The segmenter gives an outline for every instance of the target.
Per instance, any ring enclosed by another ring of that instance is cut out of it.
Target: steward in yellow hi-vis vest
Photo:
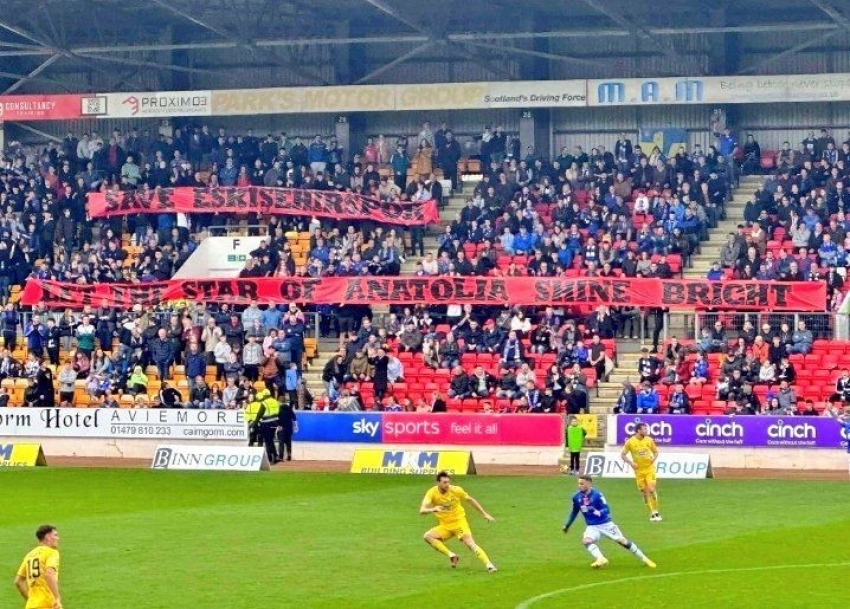
[[[273,464],[279,460],[274,440],[277,426],[280,407],[278,400],[266,389],[262,389],[257,394],[256,401],[260,403],[259,424],[259,429],[268,457],[270,463]]]
[[[249,447],[261,444],[260,427],[260,420],[264,413],[264,409],[260,399],[255,395],[253,399],[248,402],[245,409],[245,418],[249,427]]]

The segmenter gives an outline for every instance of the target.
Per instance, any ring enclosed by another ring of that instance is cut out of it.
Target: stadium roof
[[[281,68],[287,75],[273,76],[264,85],[348,84],[386,81],[387,75],[403,65],[408,79],[416,81],[411,65],[440,61],[472,62],[482,69],[482,77],[494,80],[553,78],[565,76],[553,65],[568,65],[576,77],[616,74],[629,59],[651,56],[664,57],[669,74],[729,74],[758,71],[762,67],[801,52],[850,46],[850,12],[840,0],[801,0],[637,2],[633,0],[427,0],[79,0],[3,0],[0,15],[0,93],[58,91],[221,88],[221,72]],[[743,66],[734,58],[742,40],[768,36],[772,43],[759,50],[759,58]]]

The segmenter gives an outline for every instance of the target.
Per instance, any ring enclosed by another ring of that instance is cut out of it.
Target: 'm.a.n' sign
[[[591,98],[591,105],[650,104],[672,103],[683,104],[704,102],[705,86],[703,80],[690,78],[674,79],[627,79],[615,81],[595,81],[595,98]]]

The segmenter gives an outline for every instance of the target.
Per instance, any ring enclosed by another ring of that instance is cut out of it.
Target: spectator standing
[[[580,424],[579,420],[576,416],[572,416],[567,430],[567,445],[570,456],[569,475],[578,475],[580,472],[580,457],[587,431]]]
[[[625,380],[622,385],[622,389],[614,407],[614,413],[625,414],[633,414],[637,412],[637,398],[635,390],[632,384]]]
[[[301,379],[296,362],[290,362],[289,367],[285,372],[284,377],[284,389],[287,395],[287,403],[293,405],[297,403],[297,392],[299,383]]]
[[[68,407],[73,406],[74,400],[75,384],[77,377],[77,372],[74,370],[72,362],[68,360],[58,375],[59,389],[60,405]]]
[[[88,315],[83,315],[80,325],[76,327],[77,349],[85,354],[90,358],[94,348],[96,333],[96,327],[92,324]]]
[[[295,411],[296,402],[288,400],[280,403],[278,415],[276,432],[278,441],[278,455],[280,460],[292,461],[292,440],[294,433],[298,431],[297,417]]]

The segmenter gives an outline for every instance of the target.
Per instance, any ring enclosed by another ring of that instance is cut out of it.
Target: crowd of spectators
[[[425,252],[425,232],[364,222],[338,222],[292,217],[247,218],[248,224],[263,224],[266,239],[250,257],[242,277],[398,275],[407,257],[418,255],[415,275],[488,275],[671,277],[680,270],[710,228],[725,216],[725,205],[736,171],[732,152],[737,144],[728,131],[704,153],[699,146],[667,156],[660,149],[644,150],[622,133],[612,149],[563,148],[555,158],[545,160],[500,128],[486,127],[479,138],[481,179],[456,219],[442,228],[434,250]],[[413,138],[369,137],[362,151],[347,155],[335,139],[238,135],[202,126],[174,130],[171,136],[133,130],[104,139],[95,133],[68,137],[37,150],[12,143],[0,164],[0,207],[5,211],[0,244],[0,298],[29,277],[84,283],[167,280],[193,253],[200,231],[235,219],[211,214],[136,215],[93,221],[86,213],[85,194],[95,190],[210,185],[263,185],[359,192],[386,200],[443,201],[442,176],[458,186],[458,161],[466,154],[445,123],[435,130],[427,123]],[[42,355],[60,383],[61,395],[68,397],[72,370],[97,400],[118,391],[143,395],[148,366],[155,366],[158,382],[166,384],[176,365],[185,367],[187,395],[175,396],[175,387],[167,387],[168,403],[233,406],[234,401],[191,397],[199,375],[187,362],[194,342],[222,391],[266,379],[274,391],[293,391],[300,385],[305,319],[290,324],[286,311],[252,305],[232,316],[228,307],[194,307],[154,320],[149,313],[102,310],[54,314],[40,309],[25,317],[13,302],[1,316],[5,342],[0,377],[37,379]],[[363,310],[346,305],[319,306],[320,335],[342,334],[346,371],[334,393],[329,385],[321,401],[334,408],[347,383],[368,381],[377,405],[394,398],[369,374],[352,377],[347,371],[358,355],[349,346],[358,343],[367,369],[385,356],[394,366],[411,361],[403,342],[411,319],[421,340],[415,363],[449,372],[444,392],[449,399],[494,398],[525,410],[528,390],[536,391],[528,410],[550,389],[557,405],[569,408],[565,383],[540,379],[531,389],[522,377],[514,389],[499,389],[504,369],[509,378],[527,362],[534,373],[557,376],[544,362],[566,376],[575,366],[603,379],[610,354],[592,348],[615,337],[633,337],[654,318],[653,347],[658,350],[663,313],[620,307],[559,311],[537,309],[494,311],[454,307],[399,311],[363,342]],[[723,249],[718,271],[743,278],[801,280],[826,279],[832,296],[840,296],[850,220],[844,215],[850,194],[844,186],[849,141],[838,151],[828,135],[803,141],[798,153],[785,146],[776,159],[777,169],[748,202],[742,225]],[[296,264],[286,233],[294,229],[310,230],[306,264]],[[26,341],[30,362],[14,357],[16,340]],[[74,348],[74,360],[62,363],[58,343],[63,354]],[[682,360],[660,369],[682,372]],[[469,360],[468,353],[495,357]]]
[[[605,306],[591,319],[571,319],[549,306],[538,314],[534,308],[508,307],[496,308],[450,305],[439,324],[427,307],[405,308],[392,313],[380,324],[373,324],[369,316],[359,319],[359,328],[341,334],[339,351],[326,362],[321,376],[326,389],[319,399],[320,408],[346,410],[381,408],[432,411],[436,402],[438,408],[467,406],[471,408],[503,412],[587,412],[588,391],[611,370],[616,351],[613,341],[602,336],[614,337],[615,321]]]
[[[718,260],[708,272],[707,279],[716,280],[731,277],[747,280],[766,281],[821,281],[826,282],[829,300],[827,308],[835,311],[843,299],[850,238],[850,137],[838,147],[827,130],[823,129],[818,137],[813,130],[795,149],[786,141],[779,152],[762,151],[751,135],[745,147],[744,168],[767,172],[764,183],[748,199],[738,230],[729,234]]]
[[[15,380],[29,380],[21,399],[26,406],[73,406],[83,392],[88,396],[84,402],[116,407],[121,395],[133,396],[135,406],[211,408],[238,408],[252,399],[259,382],[274,395],[286,394],[304,409],[313,402],[303,379],[303,357],[310,328],[305,314],[294,304],[260,308],[253,302],[238,313],[225,304],[215,308],[198,302],[179,309],[148,311],[137,305],[130,311],[119,313],[109,308],[92,309],[88,304],[80,311],[49,312],[37,306],[22,329],[18,327],[22,320],[10,304],[2,314],[4,346],[0,350],[0,381],[5,389],[20,387]]]
[[[86,212],[86,194],[97,190],[209,185],[259,185],[348,190],[390,200],[443,200],[441,175],[457,186],[457,165],[463,153],[446,124],[433,131],[427,122],[412,142],[380,136],[367,141],[362,152],[347,157],[335,140],[265,137],[212,133],[208,127],[177,129],[170,136],[142,131],[114,132],[106,140],[96,133],[68,137],[39,149],[10,144],[0,167],[0,195],[6,214],[0,250],[0,296],[8,301],[11,288],[29,277],[81,283],[137,282],[169,279],[192,253],[200,230],[230,220],[212,215],[156,214],[93,220]],[[216,369],[216,381],[239,386],[243,378],[252,383],[259,367],[273,386],[285,388],[289,361],[300,371],[303,341],[273,336],[290,328],[248,327],[242,319],[257,310],[253,305],[234,318],[227,307],[189,310],[156,318],[144,313],[103,309],[59,314],[42,310],[24,312],[12,301],[2,315],[5,342],[3,378],[37,378],[36,362],[42,363],[58,377],[60,402],[72,402],[82,380],[91,399],[108,402],[120,392],[144,398],[152,367],[161,390],[156,393],[160,402],[233,406],[233,400],[201,400],[193,396],[198,371],[192,345],[197,342],[206,363]],[[440,244],[439,261],[424,253],[424,230],[416,229],[407,237],[397,229],[370,223],[310,223],[308,218],[248,218],[248,222],[265,222],[267,238],[245,266],[242,276],[398,274],[407,254],[418,252],[423,257],[419,271],[454,272],[444,261],[448,250]],[[488,127],[480,140],[486,167],[485,179],[496,179],[518,193],[543,184],[542,175],[525,180],[516,173],[528,165],[528,159],[519,160],[519,141],[499,127],[492,134]],[[345,307],[322,307],[321,334],[360,326],[357,310]],[[296,267],[285,235],[291,228],[312,228],[307,264]],[[178,398],[175,386],[166,386],[175,366],[183,366],[188,394]],[[543,330],[524,328],[523,339],[543,354]],[[262,311],[264,320],[274,325],[277,307]],[[211,340],[207,325],[214,318],[219,340]],[[557,168],[559,164],[538,159],[532,166]],[[47,392],[29,392],[48,404]],[[270,358],[283,366],[272,375]],[[18,340],[26,343],[26,359],[17,347]],[[567,175],[551,176],[566,185]],[[261,343],[262,354],[257,358],[255,344]]]
[[[567,275],[609,276],[613,275],[663,277],[681,271],[682,265],[723,215],[733,172],[726,159],[712,150],[707,155],[697,148],[690,155],[681,149],[669,158],[657,148],[646,152],[622,133],[611,153],[601,145],[587,153],[580,147],[562,149],[554,159],[544,159],[530,151],[525,157],[482,154],[484,173],[465,206],[439,237],[437,254],[425,257],[417,268],[417,274],[485,275],[495,272],[510,275],[562,276]]]
[[[757,328],[748,316],[727,315],[708,315],[709,323],[702,329],[698,340],[681,341],[672,337],[660,352],[644,347],[635,372],[636,384],[625,382],[614,411],[632,414],[654,414],[665,412],[672,414],[771,414],[776,415],[821,414],[825,401],[850,398],[850,381],[844,373],[837,382],[839,364],[844,360],[843,343],[830,352],[830,342],[824,339],[830,335],[828,326],[817,327],[814,333],[809,326],[823,321],[822,317],[812,316],[809,321],[781,315],[773,316]]]

